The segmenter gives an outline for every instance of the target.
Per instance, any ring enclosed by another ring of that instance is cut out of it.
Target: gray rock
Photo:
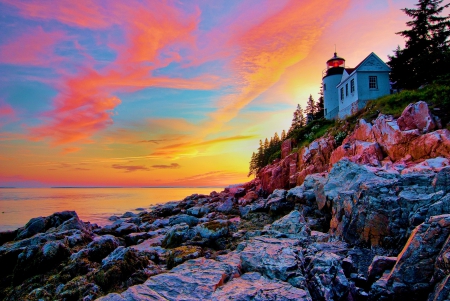
[[[337,300],[343,300],[349,291],[349,283],[340,264],[342,258],[336,254],[324,252],[320,252],[311,258],[310,261],[304,272],[307,273],[308,285],[309,291],[313,300],[324,300],[328,301]]]
[[[86,246],[86,248],[88,251],[89,260],[99,262],[109,254],[120,245],[119,240],[114,236],[106,234],[108,235],[99,236],[95,237],[93,241]]]
[[[163,241],[162,242],[162,247],[167,248],[172,248],[180,246],[181,244],[182,243],[193,238],[196,234],[196,232],[194,229],[190,229],[188,225],[183,223],[184,224],[179,224],[172,226],[165,236]]]
[[[209,240],[215,240],[219,238],[227,236],[229,233],[229,227],[231,224],[229,221],[225,220],[216,220],[209,222],[198,225],[195,229],[202,238]]]
[[[443,280],[436,284],[436,285],[432,293],[428,296],[428,301],[446,301],[450,300],[450,275],[447,275]]]
[[[270,228],[273,230],[278,231],[282,233],[290,235],[294,237],[295,236],[304,238],[308,238],[310,236],[311,232],[306,223],[305,219],[299,211],[295,210],[278,220],[273,223]]]
[[[375,256],[372,261],[371,265],[369,266],[368,273],[369,282],[373,282],[382,276],[385,271],[390,271],[394,266],[397,260],[397,257],[377,256]]]
[[[16,240],[21,240],[32,236],[38,233],[45,232],[45,218],[43,217],[38,217],[32,219],[26,224],[24,229],[17,234]]]
[[[197,217],[201,217],[209,213],[210,210],[208,206],[196,206],[189,208],[187,211],[188,214]]]
[[[310,301],[312,300],[306,290],[296,288],[285,282],[280,281],[276,279],[274,280],[268,279],[256,272],[251,272],[243,275],[239,278],[234,279],[225,285],[217,289],[212,295],[211,300],[218,301],[232,300],[239,301],[248,301],[252,300],[257,301],[271,300],[288,301]]]
[[[126,235],[132,233],[137,232],[139,231],[139,227],[136,225],[137,224],[124,222],[120,224],[120,226],[115,229],[114,233],[120,236]]]
[[[231,212],[233,209],[233,198],[227,198],[224,202],[219,205],[216,209],[218,212],[227,213],[231,213]]]
[[[132,212],[127,212],[125,213],[120,217],[123,218],[137,217],[137,214],[136,214]]]
[[[112,293],[95,300],[98,301],[129,301],[131,300],[142,301],[146,300],[151,301],[166,301],[170,300],[165,298],[153,290],[144,285],[136,285],[132,286],[122,293],[120,294],[116,293]]]
[[[169,219],[169,225],[171,226],[183,223],[187,224],[191,227],[192,227],[198,224],[198,218],[185,214],[181,214],[174,216]]]
[[[384,283],[378,281],[373,285],[369,295],[373,299],[389,296],[393,296],[397,299],[425,300],[433,287],[431,281],[435,271],[435,263],[450,234],[450,214],[431,217],[427,222],[420,225],[415,228],[403,250],[399,255],[396,264],[386,279]]]
[[[111,294],[99,299],[103,301],[118,300],[206,300],[210,300],[214,291],[225,282],[232,277],[229,271],[233,271],[232,267],[225,263],[203,258],[190,260],[174,268],[167,273],[159,274],[148,279],[144,284],[133,286],[118,296],[118,294]]]
[[[295,240],[289,239],[279,239],[263,237],[255,237],[247,244],[244,250],[240,253],[242,264],[242,270],[245,272],[258,272],[271,279],[278,279],[285,281],[292,277],[295,277],[301,275],[301,267],[303,263],[303,255],[294,247],[299,243]]]

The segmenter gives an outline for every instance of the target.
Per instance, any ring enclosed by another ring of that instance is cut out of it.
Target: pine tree
[[[404,49],[398,48],[394,50],[394,55],[389,57],[388,65],[391,67],[391,80],[396,83],[398,87],[407,89],[416,88],[424,84],[428,84],[439,77],[447,75],[450,65],[450,48],[448,39],[450,35],[450,16],[443,17],[441,14],[445,8],[449,7],[450,3],[443,5],[444,0],[419,0],[415,9],[405,8],[401,10],[413,20],[406,22],[409,29],[397,33],[405,38],[406,42]]]
[[[286,140],[286,135],[287,137],[285,130],[283,130],[281,134],[281,141],[282,141]]]
[[[254,152],[253,151],[251,158],[249,169],[249,172],[247,176],[250,177],[252,175],[256,175],[257,169],[258,171],[257,160],[257,154]]]
[[[268,139],[266,138],[264,142],[264,152],[265,152],[269,149],[270,145],[270,143]]]
[[[309,115],[313,116],[316,111],[316,107],[315,102],[311,94],[310,95],[308,99],[307,104],[305,111],[305,113],[307,116]]]
[[[256,166],[257,170],[258,170],[264,166],[264,146],[262,140],[259,141],[259,146],[256,157]]]
[[[288,131],[291,131],[295,129],[303,127],[305,123],[305,117],[304,119],[303,109],[302,109],[300,104],[298,104],[296,109],[293,114],[293,118],[290,130]]]
[[[317,119],[324,118],[324,106],[323,89],[323,83],[322,83],[320,88],[318,102],[317,100],[316,107],[316,112],[314,116],[314,119]]]
[[[274,145],[278,145],[280,143],[280,139],[278,134],[276,131],[273,138],[273,143]]]

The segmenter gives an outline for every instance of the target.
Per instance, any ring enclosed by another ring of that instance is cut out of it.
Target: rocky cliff
[[[303,183],[307,175],[322,172],[328,172],[334,164],[344,158],[359,164],[400,172],[404,169],[428,168],[427,164],[431,162],[449,165],[445,158],[450,158],[450,132],[442,127],[439,120],[431,114],[426,103],[421,101],[405,108],[401,116],[396,121],[393,117],[380,114],[372,124],[360,119],[355,130],[347,136],[339,147],[336,144],[334,137],[330,135],[315,140],[308,146],[301,149],[297,152],[289,155],[271,165],[265,167],[258,173],[258,177],[261,181],[261,188],[269,193],[276,189],[287,189]],[[287,145],[292,144],[289,140],[284,142],[283,149],[289,149]],[[441,160],[425,161],[433,158],[443,158]]]
[[[103,228],[80,221],[75,212],[63,212],[33,219],[20,229],[0,234],[0,298],[6,300],[200,300],[437,300],[450,300],[450,197],[449,134],[430,113],[425,103],[409,105],[398,120],[381,115],[371,124],[362,120],[338,148],[332,137],[322,137],[297,153],[290,154],[289,144],[283,147],[283,159],[262,170],[258,178],[244,185],[205,195],[192,195],[181,201],[156,206],[138,214],[130,213],[111,217],[111,224]]]

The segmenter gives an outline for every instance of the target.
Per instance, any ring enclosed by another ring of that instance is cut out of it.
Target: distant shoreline
[[[38,188],[39,189],[43,188],[58,189],[85,189],[90,188],[88,189],[111,188],[128,188],[126,189],[135,188],[144,188],[148,189],[157,188],[165,188],[169,189],[174,188],[194,188],[192,189],[199,188],[219,188],[216,186],[193,186],[195,187],[189,186],[146,186],[138,187],[116,186],[97,186],[93,187],[87,186],[55,186],[53,187],[0,187],[0,189],[34,189]]]

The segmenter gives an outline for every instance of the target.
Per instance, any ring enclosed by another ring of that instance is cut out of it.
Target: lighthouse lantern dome
[[[345,66],[345,59],[337,56],[337,53],[335,52],[333,57],[326,62],[327,68],[327,70],[331,68],[344,68]]]

